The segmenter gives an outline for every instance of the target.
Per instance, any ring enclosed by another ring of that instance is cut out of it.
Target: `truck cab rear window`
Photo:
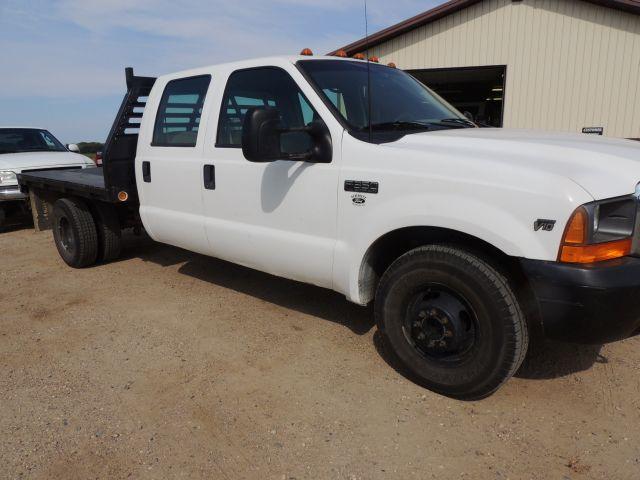
[[[194,147],[196,143],[203,106],[209,84],[211,79],[210,75],[194,77],[170,81],[165,88],[158,110],[153,136],[152,145],[157,146],[182,147]]]

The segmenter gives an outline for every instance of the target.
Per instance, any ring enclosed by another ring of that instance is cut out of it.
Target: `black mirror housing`
[[[280,134],[281,128],[279,110],[272,108],[253,108],[246,113],[243,124],[242,135],[242,147],[243,153],[246,159],[252,162],[268,162],[276,160],[281,157],[280,146]]]
[[[305,161],[316,163],[330,163],[332,159],[332,143],[330,133],[325,123],[321,121],[314,121],[305,127],[289,129],[284,128],[281,123],[279,110],[275,108],[269,108],[255,107],[246,112],[243,124],[242,137],[242,148],[244,157],[250,162],[269,162],[278,160]],[[286,153],[282,151],[282,135],[294,132],[303,132],[310,136],[312,146],[306,152],[294,153]]]

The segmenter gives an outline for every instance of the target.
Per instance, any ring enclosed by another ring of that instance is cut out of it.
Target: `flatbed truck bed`
[[[138,209],[139,205],[135,173],[135,159],[139,127],[148,96],[156,80],[154,77],[135,76],[132,68],[128,67],[125,71],[127,90],[105,143],[103,163],[102,167],[67,170],[54,169],[25,172],[17,176],[21,191],[30,196],[30,202],[36,230],[45,230],[51,228],[50,214],[56,199],[62,196],[87,200],[94,210],[108,210],[117,215],[122,226],[136,227],[140,225]]]
[[[67,194],[71,194],[103,201],[108,202],[109,196],[106,188],[103,167],[98,167],[94,168],[77,169],[59,170],[44,170],[25,173],[21,174],[21,181],[23,185],[28,185],[30,189],[50,189]]]

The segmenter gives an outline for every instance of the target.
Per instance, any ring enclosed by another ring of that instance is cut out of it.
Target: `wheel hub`
[[[59,219],[58,230],[62,246],[66,251],[70,251],[73,247],[73,237],[70,224],[66,218],[63,217]]]
[[[416,295],[408,310],[405,325],[405,334],[408,340],[422,355],[440,358],[454,356],[464,353],[472,346],[475,338],[475,324],[473,320],[473,314],[467,302],[460,296],[443,287],[431,287]]]

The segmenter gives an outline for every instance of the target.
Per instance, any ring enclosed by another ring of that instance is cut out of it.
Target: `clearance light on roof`
[[[348,55],[345,50],[340,50],[335,53],[336,58],[337,57],[346,58],[348,57]]]
[[[311,49],[307,48],[304,48],[300,53],[300,55],[305,56],[313,56],[313,53]]]
[[[375,56],[373,56],[369,58],[369,61],[376,63],[379,63],[379,57]]]
[[[386,65],[391,68],[397,68],[397,65],[395,63],[391,62]]]
[[[365,60],[366,58],[366,56],[362,53],[358,53],[354,55],[353,54],[353,59],[360,60]]]

